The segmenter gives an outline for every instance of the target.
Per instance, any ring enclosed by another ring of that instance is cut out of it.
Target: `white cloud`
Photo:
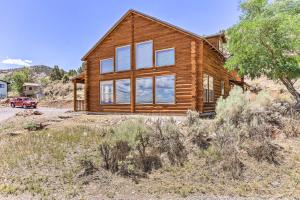
[[[3,62],[0,63],[4,64],[15,65],[25,66],[29,66],[33,63],[31,62],[33,61],[29,60],[16,59],[7,58],[1,61]]]

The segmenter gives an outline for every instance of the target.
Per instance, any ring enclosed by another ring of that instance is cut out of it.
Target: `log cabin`
[[[223,45],[226,41],[224,33],[207,36],[201,36],[135,10],[129,10],[82,58],[84,65],[84,72],[73,79],[74,87],[74,111],[84,110],[91,113],[106,112],[121,113],[185,113],[190,109],[203,113],[214,112],[217,99],[222,96],[227,97],[233,84],[242,84],[242,79],[238,77],[237,72],[229,72],[223,67],[226,57],[223,51]],[[84,100],[77,100],[77,83],[84,83]]]

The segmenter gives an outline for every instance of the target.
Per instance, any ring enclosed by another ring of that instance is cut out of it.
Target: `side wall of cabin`
[[[189,36],[171,28],[141,16],[134,14],[125,18],[102,42],[87,58],[85,76],[85,83],[87,111],[94,112],[126,112],[149,113],[184,113],[189,109],[199,109],[198,95],[202,96],[200,89],[196,89],[196,82],[200,82],[198,75],[200,72],[199,68],[200,56],[198,52],[200,48],[199,43]],[[175,75],[175,104],[155,104],[135,105],[135,79],[139,77],[154,77],[158,75],[171,75]],[[140,42],[153,40],[153,63],[155,66],[155,50],[171,48],[175,48],[175,66],[155,67],[144,69],[135,69],[135,44]],[[125,78],[131,79],[131,104],[120,104],[100,105],[100,81],[105,80],[116,80]],[[100,60],[113,57],[115,62],[115,50],[117,46],[131,45],[131,60],[132,70],[121,72],[116,72],[100,75]]]
[[[204,102],[203,94],[202,92],[203,112],[211,112],[215,111],[216,101],[220,98],[221,94],[221,81],[224,81],[224,97],[227,97],[231,88],[229,81],[231,79],[235,80],[235,76],[234,78],[224,67],[225,60],[215,51],[208,44],[204,44],[203,47],[204,51],[203,52],[203,60],[202,77],[201,81],[203,82],[203,76],[206,74],[213,78],[213,85],[214,97],[213,101],[208,102]],[[203,84],[202,87],[203,89]]]

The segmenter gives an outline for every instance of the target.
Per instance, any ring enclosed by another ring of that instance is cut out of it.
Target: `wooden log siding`
[[[85,59],[87,65],[85,74],[86,82],[86,95],[85,97],[87,110],[91,112],[125,112],[148,113],[184,113],[189,109],[197,110],[202,112],[211,110],[215,106],[203,103],[203,85],[202,81],[203,73],[206,72],[212,75],[216,78],[215,90],[216,98],[220,95],[219,89],[220,85],[218,82],[225,71],[220,70],[223,66],[224,62],[217,51],[201,40],[197,40],[193,37],[161,23],[156,22],[143,16],[133,13],[123,18],[121,22],[92,50]],[[170,75],[175,75],[175,104],[149,104],[143,105],[135,104],[135,91],[136,87],[135,82],[136,78],[143,77],[153,77],[153,91],[155,99],[155,76]],[[131,104],[122,104],[100,105],[100,81],[124,79],[131,79]],[[113,57],[116,63],[115,49],[120,46],[131,45],[131,70],[104,74],[100,74],[100,60]],[[135,44],[150,40],[153,42],[153,67],[142,69],[136,69],[135,62]],[[155,67],[155,51],[168,48],[175,48],[175,66]],[[227,92],[227,79],[226,77],[225,83]]]

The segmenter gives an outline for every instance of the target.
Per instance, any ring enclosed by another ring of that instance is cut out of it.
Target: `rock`
[[[280,185],[281,184],[277,181],[274,181],[270,184],[274,187],[279,187]]]
[[[42,115],[43,113],[39,111],[34,111],[33,114],[36,115]]]

